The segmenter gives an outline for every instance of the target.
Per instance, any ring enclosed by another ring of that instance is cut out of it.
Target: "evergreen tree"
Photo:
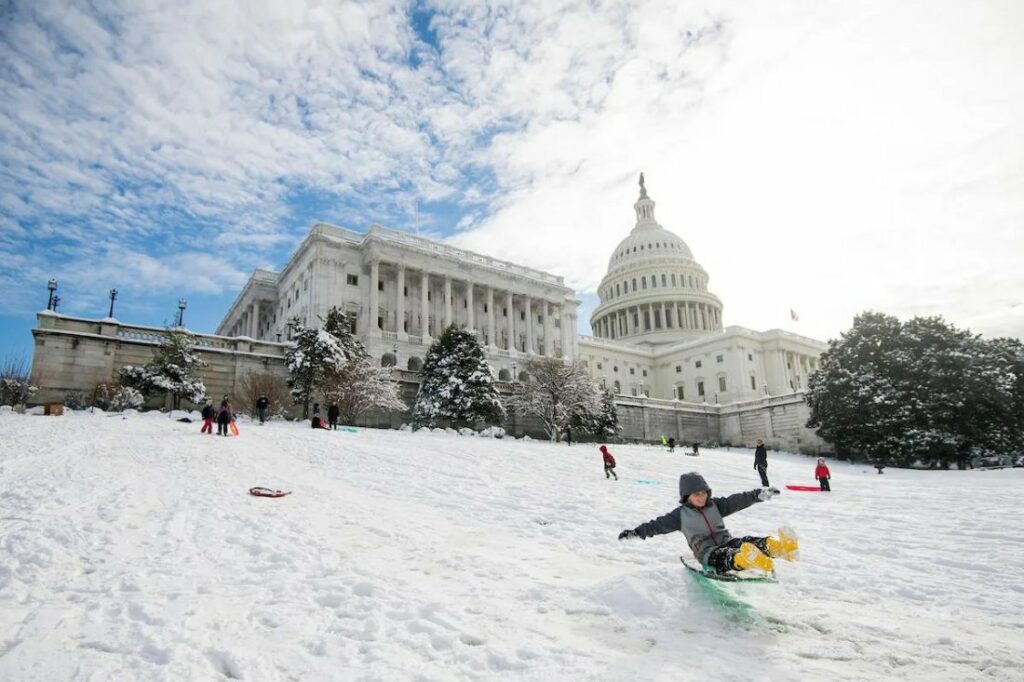
[[[1024,421],[1018,408],[1024,401],[1024,372],[1020,342],[1004,339],[985,341],[967,331],[957,329],[937,317],[914,318],[903,325],[894,317],[872,312],[855,317],[853,328],[838,340],[830,341],[829,350],[821,356],[821,369],[810,376],[806,398],[812,412],[808,424],[841,450],[906,465],[919,461],[944,467],[954,461],[965,467],[972,457],[1006,450],[1024,434]]]
[[[598,404],[598,410],[590,432],[602,438],[609,438],[617,436],[621,431],[621,427],[619,423],[617,411],[614,401],[614,395],[609,389],[600,390]]]
[[[322,391],[328,373],[340,371],[348,359],[349,349],[336,337],[325,329],[319,330],[305,327],[296,323],[291,344],[286,352],[286,365],[289,372],[288,382],[294,403],[303,405],[303,419],[307,418],[309,413],[309,405],[314,395]]]
[[[133,388],[144,395],[160,389],[172,395],[172,409],[180,409],[181,398],[185,398],[194,404],[200,403],[206,398],[205,384],[192,372],[206,365],[194,350],[194,346],[191,335],[179,329],[168,329],[167,334],[161,343],[153,360],[143,367],[126,366],[120,370],[121,385]]]
[[[421,373],[421,381],[413,414],[413,421],[417,426],[454,425],[475,425],[480,422],[499,425],[504,417],[504,411],[482,348],[475,336],[467,331],[456,329],[453,324],[447,328],[428,350]]]

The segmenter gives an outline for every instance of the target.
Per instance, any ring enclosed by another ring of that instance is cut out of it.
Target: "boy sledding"
[[[734,539],[724,525],[723,517],[779,494],[779,489],[767,487],[712,499],[710,487],[699,473],[691,472],[679,476],[680,505],[669,513],[631,529],[624,530],[618,535],[619,540],[651,537],[676,531],[683,532],[694,555],[708,573],[719,574],[755,568],[768,574],[774,570],[773,557],[794,561],[798,558],[798,541],[793,533],[780,531],[779,537],[746,536]]]

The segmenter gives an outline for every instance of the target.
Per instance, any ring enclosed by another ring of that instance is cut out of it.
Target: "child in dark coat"
[[[226,395],[220,405],[217,415],[218,431],[218,435],[227,436],[229,424],[230,424],[234,417],[228,397]]]
[[[340,413],[340,409],[336,403],[332,403],[328,409],[328,423],[330,428],[336,430]]]
[[[207,433],[213,436],[212,427],[213,421],[216,416],[216,410],[213,408],[211,400],[207,399],[201,412],[202,417],[204,421],[202,426],[201,433]]]
[[[827,466],[826,466],[824,458],[818,458],[814,474],[820,484],[821,491],[830,491],[830,472]]]
[[[667,514],[631,529],[624,530],[618,535],[619,540],[638,538],[644,539],[657,535],[680,531],[684,533],[688,544],[697,560],[707,569],[720,573],[754,568],[767,572],[774,570],[773,556],[795,561],[798,555],[798,544],[794,532],[780,528],[779,538],[750,536],[733,538],[725,526],[723,517],[779,494],[777,489],[768,487],[738,493],[725,497],[712,498],[710,489],[705,480],[698,472],[682,474],[679,482],[680,506]]]
[[[618,480],[615,470],[616,463],[614,458],[605,445],[601,445],[599,449],[602,453],[606,478],[607,479],[614,475],[615,480]]]

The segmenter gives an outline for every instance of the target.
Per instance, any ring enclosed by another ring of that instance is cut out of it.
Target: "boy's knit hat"
[[[689,472],[681,475],[679,481],[680,502],[685,503],[689,495],[697,492],[706,491],[710,497],[711,491],[703,476],[696,472]]]

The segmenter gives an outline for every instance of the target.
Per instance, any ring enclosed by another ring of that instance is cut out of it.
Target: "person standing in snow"
[[[761,480],[762,486],[766,487],[770,485],[766,472],[768,464],[766,448],[762,439],[757,439],[756,444],[754,465],[754,469],[758,471]]]
[[[759,502],[766,501],[779,494],[779,489],[768,487],[738,493],[725,497],[712,498],[710,489],[704,478],[697,472],[681,474],[679,482],[680,506],[668,513],[631,529],[623,530],[618,537],[619,541],[637,538],[643,539],[677,531],[682,531],[696,559],[707,569],[720,573],[754,568],[767,572],[774,569],[773,557],[794,561],[798,556],[798,543],[794,533],[780,529],[779,537],[746,536],[733,539],[722,518]]]
[[[607,479],[613,476],[617,480],[619,480],[615,471],[616,462],[613,456],[608,450],[606,445],[601,445],[599,449],[602,453],[603,457],[604,469]]]
[[[259,420],[261,425],[263,425],[265,421],[269,404],[269,400],[265,392],[263,392],[256,402],[256,406]]]
[[[328,409],[328,423],[331,430],[337,430],[338,420],[340,413],[339,407],[336,403],[332,403]]]
[[[818,458],[814,474],[820,484],[820,490],[828,492],[830,491],[830,472],[827,466],[826,466],[824,458]]]
[[[207,399],[202,409],[201,414],[204,421],[201,433],[208,433],[209,435],[213,435],[212,428],[213,421],[216,415],[216,410],[213,408],[211,399]]]
[[[218,431],[218,435],[227,436],[229,425],[234,418],[228,396],[224,395],[217,414]]]
[[[571,428],[567,426],[566,431],[565,439],[568,446],[572,446],[572,435]]]
[[[700,443],[698,442],[694,442],[692,446],[693,456],[699,456],[699,447]]]
[[[668,439],[668,451],[670,452],[674,452],[675,444],[676,444],[676,440],[673,436]]]

